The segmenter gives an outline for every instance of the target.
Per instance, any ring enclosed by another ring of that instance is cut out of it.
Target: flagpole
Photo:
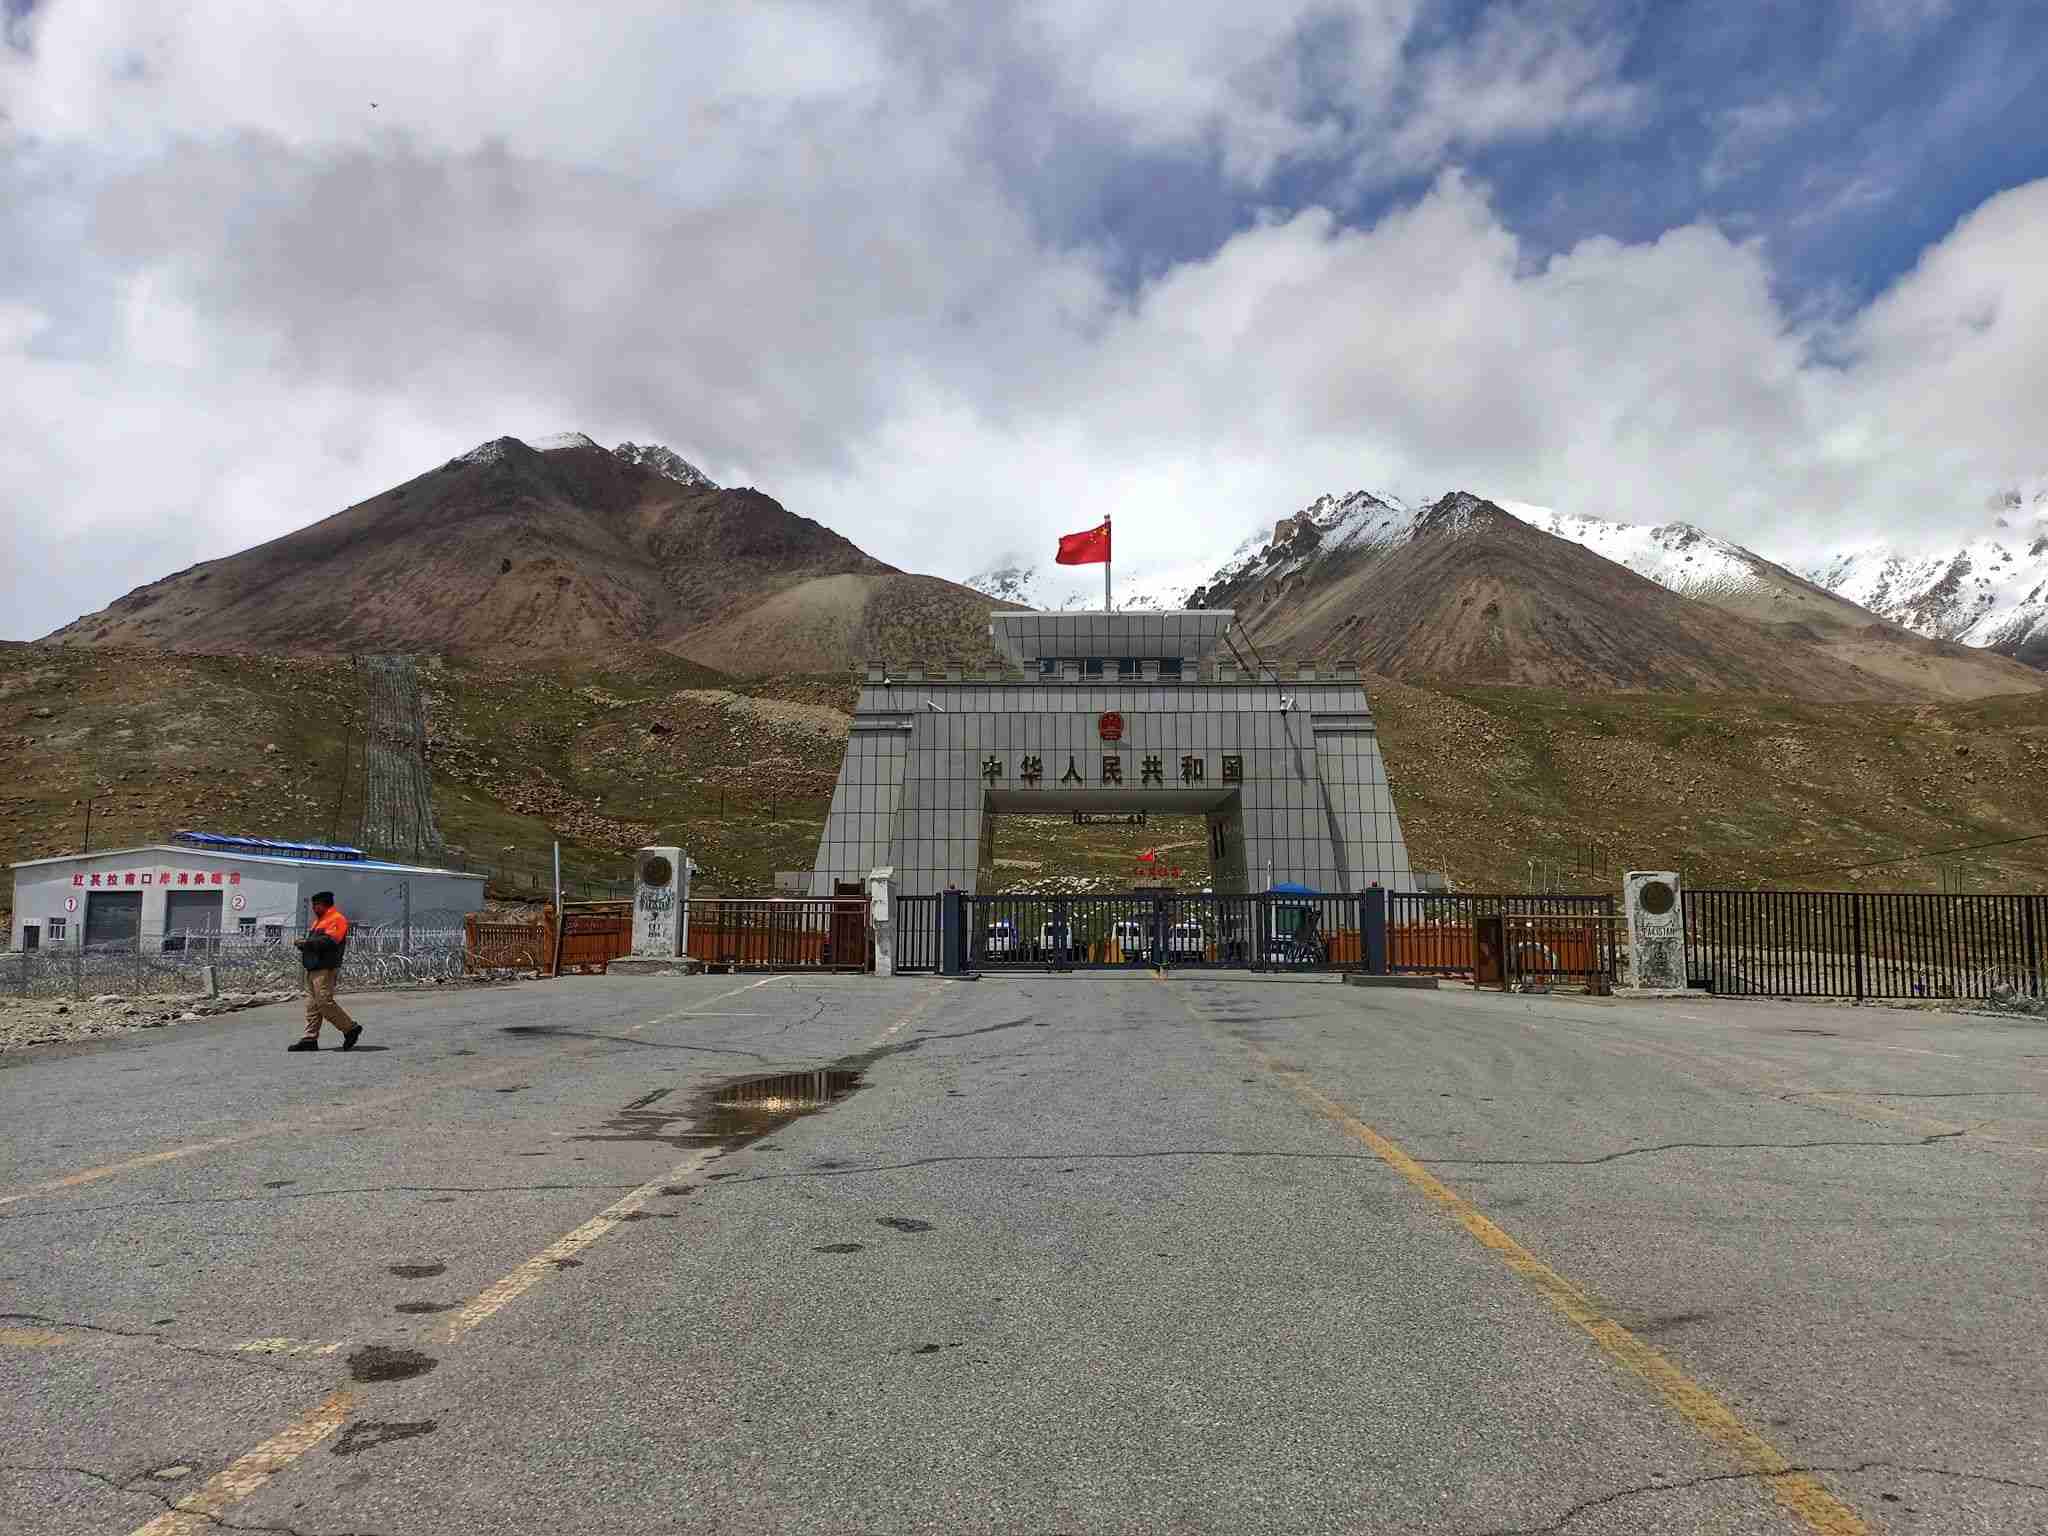
[[[1106,614],[1113,611],[1111,601],[1111,562],[1107,551],[1104,559],[1105,571],[1105,606],[1104,610]],[[1109,533],[1111,519],[1105,515],[1104,522],[1105,535]]]

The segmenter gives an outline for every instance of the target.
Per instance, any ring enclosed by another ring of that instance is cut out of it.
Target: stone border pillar
[[[644,847],[636,852],[632,952],[634,958],[676,959],[686,951],[689,868],[683,849],[672,847]]]
[[[893,954],[896,931],[894,907],[894,866],[877,866],[870,871],[867,880],[869,899],[869,919],[875,946],[875,975],[885,977],[895,975]]]

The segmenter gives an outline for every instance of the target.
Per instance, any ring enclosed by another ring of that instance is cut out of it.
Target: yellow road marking
[[[1794,1469],[1793,1463],[1712,1394],[1653,1347],[1602,1313],[1577,1286],[1532,1254],[1403,1149],[1312,1085],[1303,1073],[1283,1067],[1257,1045],[1245,1046],[1259,1066],[1282,1080],[1302,1102],[1368,1148],[1421,1193],[1450,1213],[1468,1233],[1541,1294],[1563,1316],[1586,1333],[1603,1352],[1638,1375],[1697,1432],[1730,1451],[1768,1486],[1779,1503],[1820,1536],[1868,1536],[1868,1528],[1858,1513],[1810,1475]],[[1210,1022],[1187,1000],[1176,996],[1188,1013],[1202,1023]]]
[[[943,988],[953,984],[949,981],[942,982],[921,1000],[905,1015],[870,1042],[869,1049],[879,1046],[917,1020],[941,994]]]
[[[556,1270],[561,1262],[594,1243],[643,1206],[665,1186],[690,1176],[721,1155],[721,1148],[706,1148],[630,1193],[512,1270],[460,1308],[444,1326],[440,1336],[444,1343],[452,1343],[493,1316]],[[876,1040],[877,1045],[914,1021],[940,994],[936,988]]]
[[[67,1342],[67,1336],[57,1331],[38,1328],[10,1327],[0,1329],[0,1347],[41,1348],[61,1346]]]
[[[1641,1377],[1695,1430],[1728,1450],[1768,1485],[1777,1501],[1822,1536],[1865,1536],[1868,1529],[1858,1514],[1808,1474],[1793,1469],[1793,1464],[1709,1391],[1689,1377],[1659,1351],[1599,1311],[1583,1291],[1523,1247],[1396,1144],[1318,1090],[1298,1073],[1287,1071],[1254,1046],[1252,1053],[1262,1067],[1283,1079],[1299,1099],[1370,1150],[1428,1198],[1449,1212],[1467,1232],[1534,1288],[1563,1316],[1584,1331],[1606,1354]]]
[[[358,1100],[327,1112],[291,1121],[267,1122],[234,1134],[185,1144],[154,1153],[92,1167],[0,1196],[0,1206],[97,1181],[113,1176],[288,1132],[303,1134],[308,1129],[369,1110],[450,1088],[489,1080],[530,1069],[531,1062],[522,1061],[459,1077],[423,1083],[389,1094]],[[714,1003],[781,978],[772,977],[712,996],[704,1002]],[[629,1034],[649,1024],[669,1023],[690,1016],[691,1010],[684,1010],[630,1027]]]
[[[308,1414],[245,1455],[164,1514],[136,1529],[131,1536],[185,1536],[215,1529],[220,1512],[250,1495],[271,1477],[335,1431],[346,1420],[353,1398],[346,1389],[334,1392]]]
[[[240,1459],[164,1515],[135,1530],[130,1536],[189,1536],[213,1526],[219,1513],[252,1493],[278,1471],[333,1432],[346,1418],[352,1399],[347,1390],[339,1390],[308,1415]],[[446,1324],[439,1337],[450,1344],[482,1324],[534,1286],[563,1261],[599,1240],[671,1182],[687,1177],[722,1154],[718,1148],[707,1148],[639,1187],[504,1276],[463,1306]],[[269,1347],[310,1345],[311,1341],[278,1338],[251,1340],[239,1347],[249,1351],[332,1354],[340,1343],[313,1350]],[[913,1021],[939,992],[935,991],[888,1031],[884,1038]],[[706,1000],[712,1003],[780,978],[772,977]],[[687,1010],[645,1022],[656,1025],[689,1016]]]
[[[627,1034],[637,1033],[643,1028],[677,1021],[698,1014],[702,1005],[694,1005],[659,1017],[641,1022],[628,1028]],[[705,1004],[713,1003],[754,990],[778,980],[788,979],[780,976],[768,976],[743,986],[730,989],[703,1000]]]
[[[707,1148],[633,1191],[499,1279],[463,1306],[445,1325],[440,1338],[450,1344],[497,1313],[556,1269],[559,1261],[568,1259],[598,1240],[642,1206],[666,1185],[690,1175],[720,1155],[719,1149]]]
[[[237,1352],[307,1356],[325,1356],[334,1354],[344,1347],[346,1341],[327,1342],[286,1337],[270,1337],[249,1340],[235,1346]]]
[[[284,1127],[278,1126],[239,1135],[188,1144],[156,1153],[86,1169],[0,1197],[0,1206],[19,1200],[92,1182],[121,1173],[193,1155],[264,1135],[275,1134]]]

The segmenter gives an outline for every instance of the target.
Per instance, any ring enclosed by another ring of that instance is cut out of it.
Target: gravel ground
[[[212,998],[183,995],[132,997],[110,994],[83,999],[0,997],[0,1053],[148,1030],[271,1004],[297,1002],[304,994],[298,989],[276,989],[251,992],[228,992]],[[504,984],[520,977],[508,975],[434,981],[390,991],[462,990]],[[344,993],[344,1005],[353,1008],[359,993]]]
[[[40,1045],[64,1043],[155,1028],[268,1003],[288,1001],[299,994],[283,991],[225,994],[213,999],[174,995],[136,998],[108,995],[88,999],[0,998],[0,1053]]]

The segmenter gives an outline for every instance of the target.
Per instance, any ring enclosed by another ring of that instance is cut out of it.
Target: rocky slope
[[[1938,666],[1919,668],[1912,652],[1928,643],[1908,634],[1860,638],[1876,659],[1857,657],[1806,622],[1764,624],[1661,585],[1575,542],[1551,535],[1481,498],[1458,492],[1417,510],[1393,498],[1363,492],[1323,499],[1277,525],[1272,539],[1248,544],[1188,601],[1190,606],[1235,608],[1253,644],[1268,656],[1299,655],[1354,662],[1370,670],[1416,680],[1511,683],[1550,687],[1762,691],[1806,698],[1858,698],[1906,692],[1919,697],[1957,696]],[[1995,686],[1965,690],[1964,696],[2029,687],[2031,676],[2010,668]],[[1834,602],[1816,592],[1808,606]]]
[[[1585,547],[1672,591],[1769,626],[1793,626],[1784,632],[1839,659],[1932,697],[1969,698],[2032,690],[2041,684],[2010,661],[2013,651],[1989,648],[1982,639],[1919,624],[1862,605],[1849,583],[1834,589],[1686,522],[1647,526],[1560,512],[1523,503],[1502,502],[1503,507],[1532,526]]]
[[[1620,868],[1678,868],[1700,883],[1784,882],[1791,872],[2018,837],[2048,825],[2048,718],[2036,695],[1940,704],[1885,699],[1827,703],[1756,694],[1565,691],[1368,678],[1393,792],[1417,867],[1447,871],[1461,889],[1516,889],[1533,857],[1563,868],[1562,880],[1610,890]],[[646,841],[684,845],[703,868],[705,894],[765,894],[777,870],[809,868],[859,685],[852,678],[727,681],[655,650],[578,659],[453,659],[430,668],[428,692],[436,814],[451,843],[535,896],[548,885],[550,842],[560,838],[566,880],[627,877],[633,849]],[[77,849],[92,786],[92,847],[133,846],[183,826],[288,837],[349,837],[362,816],[360,736],[350,728],[365,702],[350,673],[313,658],[202,656],[0,644],[0,744],[19,771],[0,787],[0,849],[17,860]],[[1129,888],[1139,847],[1171,852],[1197,887],[1207,868],[1199,823],[1191,847],[1164,821],[1132,830],[1002,818],[995,853],[1021,882],[1083,874]],[[2048,873],[2048,843],[2016,841],[1950,865],[1977,890],[2040,889]],[[1944,870],[1923,862],[1815,875],[1793,882],[1829,888],[1935,889]]]
[[[899,573],[831,530],[752,489],[721,488],[665,447],[625,444],[614,453],[573,432],[532,445],[507,436],[486,443],[413,480],[267,544],[150,583],[46,637],[58,644],[200,652],[319,653],[402,651],[447,654],[562,654],[649,643],[746,671],[849,667],[863,658],[860,646],[906,639],[870,611],[906,583],[916,596],[902,611],[939,646],[985,630],[988,600],[964,587]],[[756,613],[774,598],[801,590],[803,611],[822,618],[799,660],[776,654]]]
[[[1772,562],[1687,524],[1642,527],[1458,494],[1417,509],[1390,495],[1361,492],[1324,497],[1244,544],[1187,600],[1190,607],[1235,607],[1260,649],[1342,658],[1399,676],[1595,687],[1781,690],[1798,697],[1857,697],[1891,693],[1924,698],[1969,698],[2035,690],[2040,677],[2001,657],[1911,633]]]

